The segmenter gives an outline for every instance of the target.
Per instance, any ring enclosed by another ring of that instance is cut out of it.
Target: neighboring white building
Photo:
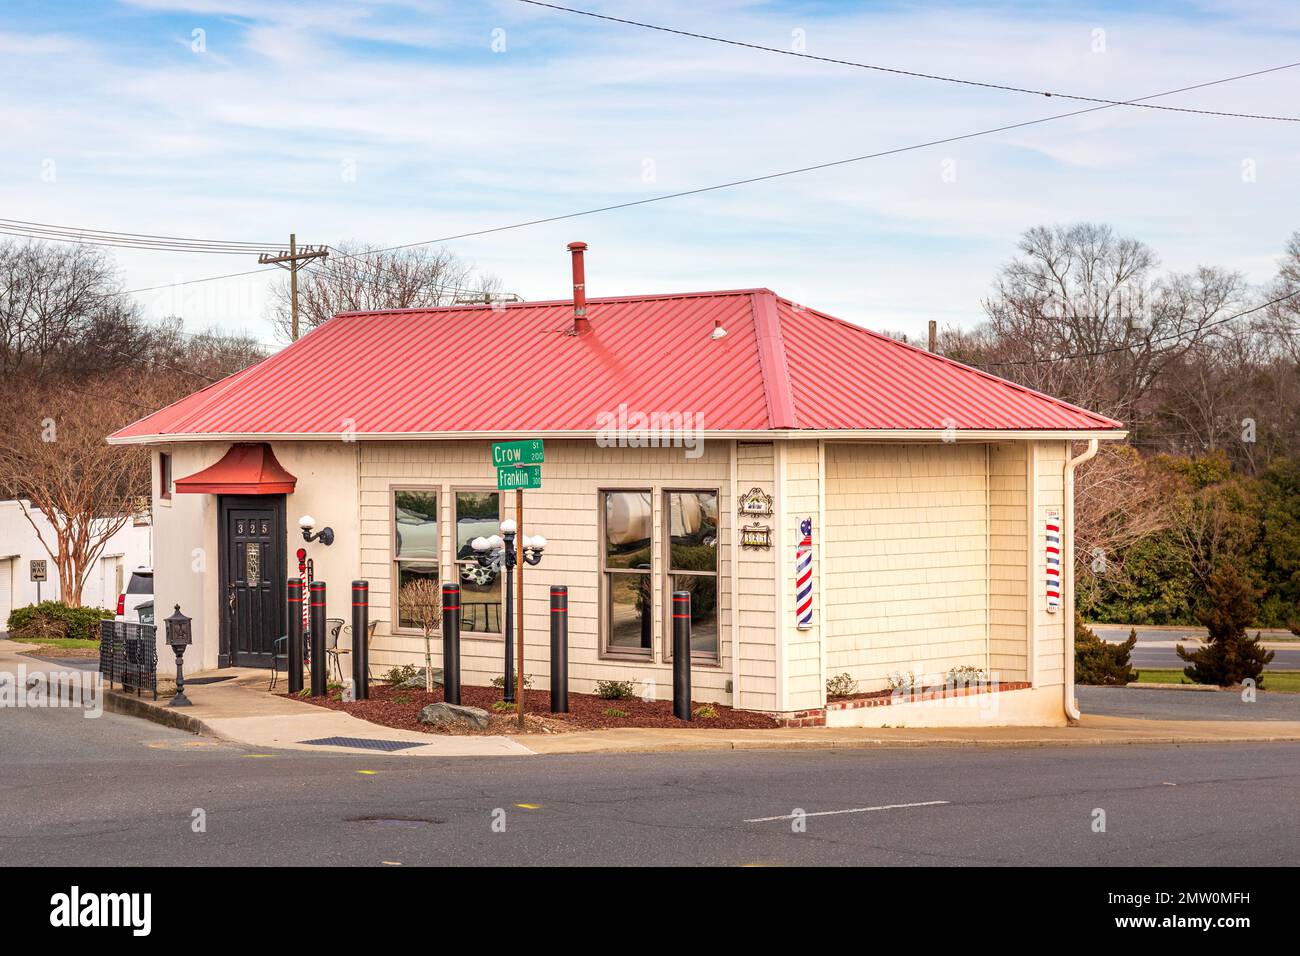
[[[48,579],[39,586],[39,597],[44,600],[59,599],[60,583],[57,568],[24,513],[24,507],[40,528],[40,537],[53,546],[56,539],[53,527],[43,513],[26,501],[0,500],[0,630],[3,630],[11,609],[38,602],[38,585],[31,581],[30,563],[33,559],[46,561]],[[82,604],[113,610],[118,596],[123,590],[133,568],[152,564],[152,528],[147,518],[138,518],[129,522],[110,538],[83,587]]]

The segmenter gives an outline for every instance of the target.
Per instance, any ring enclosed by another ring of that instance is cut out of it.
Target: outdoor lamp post
[[[504,599],[504,689],[503,700],[508,703],[515,701],[513,630],[514,591],[512,586],[514,570],[516,566],[516,543],[517,525],[513,519],[505,519],[500,523],[501,534],[475,538],[470,543],[480,567],[504,570],[505,576]],[[538,565],[547,544],[545,537],[524,535],[523,543],[523,559],[529,565]]]
[[[184,695],[183,656],[185,650],[192,642],[191,619],[180,612],[179,603],[175,607],[174,614],[165,619],[166,635],[166,642],[173,650],[176,656],[177,675],[176,680],[176,693],[167,706],[176,707],[192,706],[191,701]]]
[[[316,523],[314,517],[310,515],[302,515],[298,523],[303,535],[303,539],[308,543],[318,540],[325,546],[331,545],[334,540],[334,533],[331,527],[325,527],[313,535],[312,530]]]

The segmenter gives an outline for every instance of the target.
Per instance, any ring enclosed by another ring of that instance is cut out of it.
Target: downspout
[[[1077,457],[1069,458],[1067,445],[1067,458],[1064,468],[1064,506],[1062,564],[1062,580],[1064,587],[1063,603],[1065,635],[1064,686],[1064,710],[1069,720],[1078,721],[1081,715],[1075,703],[1074,688],[1075,649],[1074,642],[1074,476],[1077,466],[1093,458],[1098,453],[1099,439],[1093,438],[1088,440],[1088,448]]]

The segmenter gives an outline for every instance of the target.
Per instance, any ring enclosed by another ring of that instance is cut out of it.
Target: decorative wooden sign
[[[763,492],[761,488],[755,487],[738,498],[738,514],[743,515],[771,515],[773,511],[773,497]]]
[[[743,525],[740,529],[741,545],[743,549],[760,550],[768,550],[772,547],[771,534],[771,527],[756,521],[748,525]]]

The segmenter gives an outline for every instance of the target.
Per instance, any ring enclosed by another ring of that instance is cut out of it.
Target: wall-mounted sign
[[[765,494],[760,487],[754,487],[748,492],[740,496],[738,500],[738,514],[743,515],[771,515],[773,511],[773,500],[772,496]]]
[[[811,629],[813,622],[812,577],[812,518],[801,519],[799,528],[800,538],[795,557],[796,612],[798,629],[803,630]]]
[[[1045,560],[1046,610],[1050,613],[1056,613],[1061,603],[1061,567],[1062,543],[1060,512],[1052,508],[1047,513],[1044,526],[1045,532]]]
[[[48,579],[47,563],[46,559],[30,559],[30,582],[46,582]]]
[[[755,549],[766,550],[771,548],[771,527],[760,523],[756,521],[748,525],[742,525],[740,529],[741,547],[747,549]]]

